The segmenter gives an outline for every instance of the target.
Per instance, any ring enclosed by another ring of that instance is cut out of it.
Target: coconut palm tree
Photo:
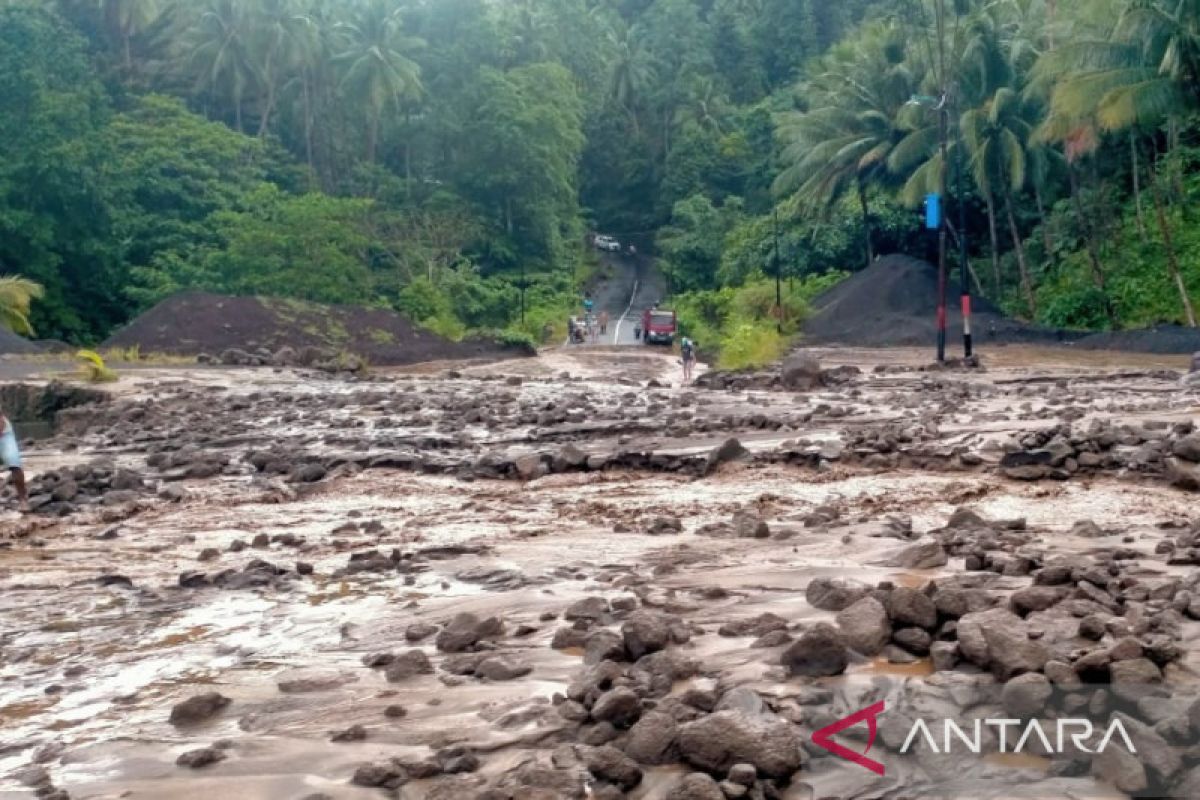
[[[159,0],[98,0],[98,4],[110,29],[121,43],[123,62],[127,80],[131,80],[133,72],[132,39],[156,21],[161,11]]]
[[[777,193],[790,194],[795,207],[827,208],[851,191],[857,196],[862,214],[865,234],[864,256],[868,266],[874,258],[874,240],[870,206],[871,186],[891,183],[888,161],[905,134],[896,122],[919,83],[905,64],[905,52],[894,27],[885,25],[869,29],[858,42],[835,49],[825,60],[817,77],[802,89],[801,96],[811,104],[808,111],[790,113],[782,117],[777,131],[784,146],[782,157],[784,168],[774,183]]]
[[[1038,62],[1037,72],[1043,80],[1053,80],[1049,116],[1040,134],[1044,139],[1064,141],[1071,161],[1096,149],[1100,134],[1168,126],[1168,149],[1175,151],[1179,118],[1200,108],[1200,3],[1195,0],[1129,0],[1107,39],[1074,41],[1048,54]],[[1160,183],[1160,169],[1151,165],[1150,192],[1170,276],[1178,292],[1188,325],[1197,327],[1197,316],[1181,269]],[[1136,143],[1131,149],[1137,176]]]
[[[248,0],[208,0],[195,21],[186,20],[181,24],[188,24],[182,35],[182,45],[187,55],[189,70],[195,77],[195,90],[210,99],[227,101],[232,107],[236,129],[244,133],[243,114],[246,98],[257,89],[260,76],[256,65],[252,15]]]
[[[420,67],[408,55],[424,44],[422,40],[405,34],[399,10],[384,0],[363,0],[352,20],[339,25],[345,46],[334,60],[343,68],[341,88],[349,92],[367,111],[367,161],[375,163],[380,129],[384,113],[406,99],[416,100],[421,96]]]
[[[1002,202],[1019,268],[1021,285],[1030,317],[1036,316],[1036,302],[1022,238],[1015,219],[1013,196],[1025,188],[1029,166],[1027,149],[1034,127],[1023,111],[1023,100],[1013,88],[1005,87],[1000,89],[982,105],[963,112],[960,121],[960,130],[974,182],[986,199],[990,214],[994,220],[994,198],[998,193]],[[998,294],[1000,277],[997,269],[993,277]]]
[[[251,24],[253,51],[256,57],[256,71],[261,78],[260,119],[258,134],[260,138],[266,136],[279,99],[279,94],[288,79],[303,69],[306,58],[311,54],[316,31],[313,19],[306,14],[302,4],[294,0],[259,0]]]
[[[31,337],[34,332],[29,320],[30,311],[33,300],[40,299],[45,293],[41,285],[29,279],[17,276],[1,276],[0,281],[0,323],[13,332]]]

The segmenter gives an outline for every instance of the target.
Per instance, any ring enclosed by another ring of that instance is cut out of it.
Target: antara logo
[[[877,734],[877,718],[885,709],[885,703],[881,701],[815,732],[811,738],[814,743],[835,755],[865,768],[881,776],[885,774],[884,765],[866,757],[872,746]],[[860,754],[832,741],[831,737],[864,721],[868,724],[868,740],[865,750]]]
[[[1088,719],[1058,719],[1052,724],[1050,736],[1039,720],[1029,720],[1022,731],[1022,721],[1015,719],[975,719],[969,729],[970,733],[951,719],[942,719],[941,749],[926,720],[918,719],[913,723],[899,752],[906,755],[922,738],[932,752],[950,754],[958,744],[973,754],[981,754],[984,746],[984,728],[996,729],[999,753],[1021,753],[1031,741],[1041,747],[1036,751],[1042,754],[1062,754],[1069,745],[1076,751],[1087,753],[1103,753],[1116,738],[1131,755],[1137,752],[1121,720],[1115,716],[1093,751],[1088,743],[1094,741],[1095,725]],[[884,765],[867,757],[878,734],[878,718],[885,710],[885,703],[880,701],[817,731],[812,736],[813,743],[833,754],[882,776],[886,773]],[[831,737],[864,722],[869,726],[866,748],[860,754],[834,741]],[[1009,748],[1011,739],[1006,735],[1011,728],[1015,735],[1015,747]]]

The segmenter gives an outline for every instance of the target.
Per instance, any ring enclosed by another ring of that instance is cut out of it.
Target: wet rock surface
[[[898,761],[891,731],[908,703],[973,703],[1019,716],[1071,710],[1060,690],[1103,685],[1105,719],[1118,714],[1147,756],[1132,764],[1117,754],[1052,761],[1042,775],[1061,797],[1106,778],[1128,791],[1162,792],[1196,784],[1200,757],[1185,744],[1197,724],[1186,701],[1200,620],[1200,519],[1189,477],[1200,466],[1191,390],[1169,372],[1137,367],[995,365],[959,373],[867,354],[806,353],[776,371],[705,376],[697,388],[672,387],[669,358],[594,352],[489,368],[343,376],[247,371],[235,381],[201,371],[153,376],[96,408],[63,410],[58,435],[28,450],[36,513],[0,519],[0,712],[12,736],[0,751],[0,791],[29,779],[47,795],[188,797],[189,780],[204,780],[214,796],[548,797],[782,798],[806,784],[826,798],[868,792],[810,741],[814,730],[885,697],[878,751],[901,786],[918,787],[938,770],[934,757]],[[977,775],[1025,780],[1019,768],[980,763]]]

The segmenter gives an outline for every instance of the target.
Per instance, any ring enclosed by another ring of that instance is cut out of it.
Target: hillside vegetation
[[[780,350],[815,289],[889,251],[936,259],[937,239],[921,227],[920,203],[945,178],[953,196],[961,163],[973,283],[1015,315],[1053,325],[1104,328],[1193,321],[1200,294],[1200,235],[1192,231],[1200,76],[1200,3],[1175,0],[1078,0],[1068,9],[1048,0],[235,0],[0,0],[0,271],[36,280],[47,290],[29,317],[39,336],[94,342],[150,305],[183,288],[393,308],[446,335],[505,329],[539,339],[560,327],[595,268],[584,234],[603,231],[658,255],[689,330],[742,361]],[[783,310],[774,307],[775,276],[788,283]],[[938,145],[942,118],[949,134],[945,162]]]

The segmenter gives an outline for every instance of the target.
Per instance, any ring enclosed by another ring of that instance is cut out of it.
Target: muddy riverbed
[[[985,359],[985,369],[928,370],[921,351],[815,351],[820,361],[749,376],[706,375],[698,388],[677,386],[678,364],[660,353],[599,348],[489,365],[443,364],[343,378],[286,370],[146,370],[125,377],[107,402],[60,410],[53,435],[27,451],[35,513],[0,517],[0,798],[630,798],[658,799],[955,796],[1184,796],[1200,787],[1200,574],[1199,391],[1180,382],[1186,359],[1007,349]],[[1140,760],[1057,752],[994,753],[966,764],[906,755],[886,722],[872,752],[888,763],[882,778],[813,744],[813,731],[875,699],[897,708],[928,691],[961,699],[964,686],[980,694],[968,706],[1031,713],[1052,717],[1050,689],[1100,687],[1097,715],[1128,714]]]

